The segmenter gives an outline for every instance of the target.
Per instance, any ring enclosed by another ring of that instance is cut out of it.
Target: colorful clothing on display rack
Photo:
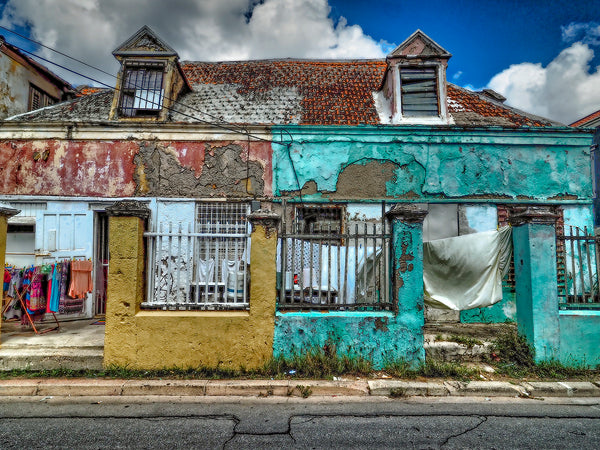
[[[88,293],[93,291],[92,273],[93,265],[92,261],[73,261],[66,260],[52,264],[23,268],[5,267],[4,280],[4,289],[6,298],[10,299],[4,312],[4,319],[21,318],[20,304],[17,293],[21,296],[30,315],[36,320],[41,319],[45,313],[58,313],[65,314],[82,312],[84,308],[84,301]],[[23,320],[27,319],[23,314]]]

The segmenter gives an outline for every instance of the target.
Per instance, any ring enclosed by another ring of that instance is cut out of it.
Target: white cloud
[[[524,63],[512,65],[492,78],[487,86],[505,96],[508,104],[526,111],[556,120],[568,124],[600,108],[600,67],[590,70],[590,63],[594,56],[594,52],[587,44],[576,42],[569,47],[560,52],[558,56],[545,67],[538,63]]]
[[[463,72],[459,70],[459,71],[456,72],[452,77],[453,81],[456,81],[462,76]]]
[[[115,74],[118,67],[110,52],[146,24],[178,52],[182,59],[211,61],[290,57],[303,58],[383,58],[387,42],[377,42],[365,34],[360,26],[347,24],[343,17],[336,25],[329,17],[330,8],[326,0],[169,0],[9,0],[4,9],[0,24],[9,27],[13,24],[29,24],[33,38],[49,46]],[[44,48],[39,51],[44,57],[73,68],[74,63]],[[76,84],[89,82],[52,67],[50,68]],[[96,73],[94,76],[109,84],[115,83],[113,79]],[[88,74],[90,69],[78,68]]]
[[[600,24],[593,22],[582,23],[572,22],[566,26],[561,26],[562,38],[564,42],[570,43],[576,41],[582,42],[582,43],[594,46],[600,45]]]

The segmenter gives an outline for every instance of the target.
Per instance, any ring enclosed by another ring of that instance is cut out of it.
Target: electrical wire
[[[157,102],[146,100],[148,104],[160,106],[170,111],[199,122],[217,127],[226,130],[249,136],[256,140],[284,146],[288,145],[285,143],[266,139],[251,133],[244,128],[222,119],[216,116],[183,103],[171,97],[164,96],[163,98],[193,111],[210,117],[220,122],[212,122],[186,113],[170,106],[166,106]],[[16,45],[10,44],[19,50],[49,64],[51,64],[85,79],[89,80],[102,86],[119,92],[119,89],[90,76],[69,68],[63,65],[56,63],[33,52],[24,49]],[[51,47],[46,46],[32,39],[1,26],[0,27],[21,37],[59,54],[117,79],[115,75],[72,57]],[[291,134],[286,130],[285,131],[291,136]]]
[[[260,137],[252,134],[247,129],[226,121],[211,114],[188,105],[182,103],[176,99],[168,97],[162,97],[172,102],[198,113],[206,115],[220,121],[217,123],[208,121],[173,108],[153,101],[146,101],[151,104],[163,107],[170,111],[199,122],[220,128],[229,131],[246,135],[248,140],[248,149],[247,162],[249,162],[250,152],[250,138],[260,141],[281,145],[285,147],[288,155],[298,188],[298,193],[301,203],[303,202],[301,189],[298,176],[291,154],[291,146],[294,142],[293,135],[286,129],[280,127],[280,142]],[[92,77],[40,56],[33,52],[24,49],[18,46],[11,44],[19,50],[36,58],[105,87],[119,92],[121,89],[114,87]],[[103,70],[71,56],[0,25],[0,28],[10,32],[20,37],[88,67],[98,71],[116,79],[118,77]],[[287,133],[291,142],[283,142],[283,132]],[[249,167],[247,167],[247,175],[249,172]]]

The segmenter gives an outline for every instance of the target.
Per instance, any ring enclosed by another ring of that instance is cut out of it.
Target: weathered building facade
[[[0,36],[0,115],[1,119],[54,104],[76,96],[70,84],[28,56],[21,50],[5,41],[4,37]]]
[[[35,217],[33,258],[49,260],[67,255],[93,258],[100,271],[110,246],[105,363],[143,367],[217,365],[257,367],[272,355],[289,355],[314,346],[334,345],[338,351],[371,358],[379,368],[401,357],[417,365],[423,361],[423,241],[497,229],[515,207],[555,208],[566,225],[591,226],[590,134],[507,107],[496,93],[474,93],[446,82],[445,70],[450,54],[418,30],[383,61],[311,61],[277,60],[215,63],[179,62],[176,52],[145,26],[113,53],[122,64],[116,87],[5,121],[0,131],[0,200],[24,212],[8,220],[8,224]],[[506,287],[502,301],[484,311],[466,313],[464,320],[517,318],[532,289]],[[536,330],[560,316],[557,303],[554,319],[523,320],[523,331],[536,343]],[[544,357],[567,357],[572,348],[557,343]],[[515,249],[528,248],[534,237],[521,233]],[[516,279],[527,287],[525,269],[515,262]],[[543,273],[543,282],[557,280],[556,270]],[[570,355],[596,361],[597,353]],[[98,231],[108,225],[108,235]]]

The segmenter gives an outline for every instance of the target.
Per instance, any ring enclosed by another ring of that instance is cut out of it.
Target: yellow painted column
[[[263,353],[256,355],[259,360],[265,362],[272,356],[275,319],[276,295],[276,272],[278,228],[280,219],[279,215],[270,211],[260,210],[249,214],[249,220],[252,224],[250,270],[250,319],[255,326],[265,328],[256,330],[258,334],[265,337],[265,345],[254,350]]]
[[[145,204],[135,201],[121,201],[105,209],[109,217],[109,261],[107,291],[106,320],[104,354],[104,366],[114,365],[125,366],[129,364],[131,355],[136,353],[137,339],[135,317],[144,299],[144,276],[145,254],[143,237],[146,221],[150,215],[150,211]]]
[[[0,206],[0,259],[4,264],[5,260],[6,245],[8,218],[17,214],[21,211],[19,210]],[[0,289],[0,308],[3,304],[3,289]],[[2,317],[0,313],[0,332],[1,330]]]

